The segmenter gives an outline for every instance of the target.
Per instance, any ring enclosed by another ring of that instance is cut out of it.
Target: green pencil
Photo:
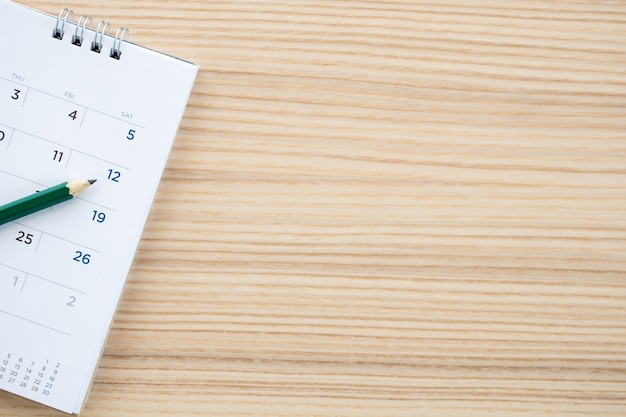
[[[67,200],[71,199],[77,194],[96,182],[95,178],[94,180],[67,182],[51,187],[47,189],[30,195],[10,203],[0,206],[0,225],[33,213],[55,205]]]

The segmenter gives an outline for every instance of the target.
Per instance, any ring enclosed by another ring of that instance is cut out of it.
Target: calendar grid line
[[[82,127],[86,116],[88,111],[90,111],[90,109],[85,108],[85,111],[83,112],[79,126],[80,127]]]
[[[26,273],[24,279],[24,280],[20,288],[20,294],[22,293],[27,280],[29,274]]]
[[[15,129],[14,129],[9,126],[6,127],[9,127],[11,129],[11,133],[7,144],[7,149],[9,148],[15,131]]]
[[[31,183],[42,187],[46,187],[47,185],[21,176],[5,170],[0,169],[0,173],[12,176]],[[118,211],[113,208],[100,203],[95,202],[91,200],[86,199],[80,195],[74,198],[85,202],[92,205],[114,212]]]
[[[127,171],[130,171],[130,168],[120,165],[120,164],[109,161],[81,151],[77,149],[71,148],[67,148],[78,153],[86,156],[106,163],[118,167]]]
[[[83,197],[79,195],[79,196],[74,197],[74,199],[79,200],[98,207],[102,209],[105,209],[112,212],[116,212],[116,209],[112,208],[113,207],[106,206],[102,204],[94,202],[91,200],[86,199]]]
[[[4,79],[4,80],[27,89],[35,91],[65,102],[74,104],[87,110],[90,110],[100,114],[139,128],[145,129],[145,127],[136,123],[126,120],[93,108],[83,105],[71,100],[66,99],[44,91],[29,86],[25,84],[20,83],[8,78],[0,76],[0,79]]]
[[[33,320],[28,319],[24,317],[8,312],[4,310],[0,310],[0,313],[3,313],[7,315],[39,326],[53,331],[67,336],[71,336],[71,334],[61,330],[44,324]]]
[[[84,249],[87,249],[93,252],[100,253],[102,252],[94,248],[66,239],[57,235],[46,232],[34,227],[30,226],[29,226],[18,221],[14,221],[15,223],[40,233],[43,235],[47,235],[59,240],[78,246]]]
[[[22,100],[22,104],[21,107],[23,108],[25,106],[26,100],[28,96],[29,90],[30,92],[30,87],[27,87],[24,97]]]
[[[36,253],[38,249],[40,244],[43,237],[43,233],[41,234],[40,235],[35,248],[34,250]]]
[[[64,168],[67,168],[73,152],[74,152],[72,148],[69,148],[70,150],[69,154],[66,160]]]
[[[65,288],[82,295],[87,295],[86,292],[73,287],[62,284],[57,282],[28,272],[0,262],[0,265],[13,270],[25,274],[26,277],[30,276],[35,278],[63,288]]]
[[[123,122],[138,128],[145,129],[146,129],[145,126],[119,118],[110,114],[91,108],[84,107],[87,109],[94,112],[113,119],[119,121]]]
[[[0,168],[0,172],[5,173],[3,174],[9,175],[34,184],[43,187],[47,186],[46,185],[21,176],[11,172],[1,169]]]
[[[109,161],[105,159],[97,157],[88,153],[80,151],[80,150],[66,146],[57,142],[35,135],[20,129],[18,129],[8,125],[4,125],[18,132],[35,138],[52,144],[57,145],[70,150],[86,156],[106,163],[128,171],[130,171],[130,168],[124,166],[114,162]]]

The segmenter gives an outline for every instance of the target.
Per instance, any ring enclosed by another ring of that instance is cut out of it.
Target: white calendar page
[[[76,26],[67,22],[63,40],[54,39],[52,33],[58,18],[4,0],[0,2],[0,205],[64,181],[97,179],[96,183],[74,199],[51,208],[0,226],[0,388],[69,413],[79,413],[86,397],[149,210],[197,73],[195,65],[124,41],[120,60],[108,56],[115,39],[105,36],[101,54],[89,50],[95,31],[86,31],[83,46],[75,46],[71,42]]]

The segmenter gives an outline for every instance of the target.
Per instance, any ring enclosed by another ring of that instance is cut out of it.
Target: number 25
[[[23,231],[18,231],[18,236],[15,240],[23,243],[27,245],[30,245],[33,241],[33,234],[27,233]]]

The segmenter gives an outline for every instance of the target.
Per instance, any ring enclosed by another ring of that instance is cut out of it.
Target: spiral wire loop
[[[102,40],[104,35],[110,35],[110,23],[103,20],[99,23],[95,33],[94,40],[91,45],[91,50],[95,52],[100,53],[102,49]]]
[[[72,44],[78,46],[82,46],[83,40],[83,35],[86,28],[91,29],[92,23],[92,19],[90,16],[82,15],[79,19],[76,25],[76,30],[74,35],[72,39]]]
[[[129,29],[124,27],[120,27],[117,31],[115,37],[112,49],[110,55],[111,57],[119,60],[122,53],[121,49],[122,41],[127,41],[129,37]]]
[[[65,24],[68,20],[72,23],[74,16],[73,10],[65,8],[59,13],[57,20],[52,36],[57,39],[62,40],[64,33],[64,28]]]

